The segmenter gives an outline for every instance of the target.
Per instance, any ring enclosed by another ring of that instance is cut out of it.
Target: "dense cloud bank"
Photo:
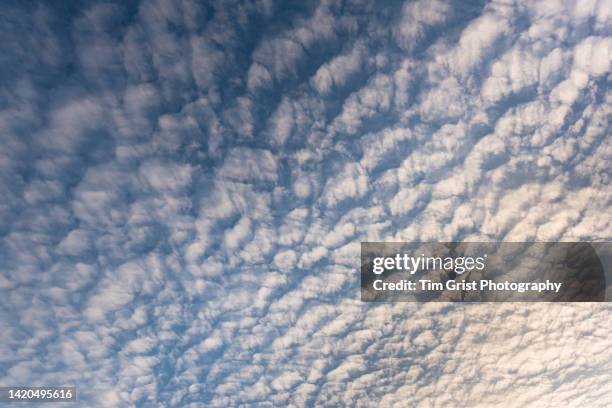
[[[103,2],[10,2],[0,5],[2,37],[0,100],[0,385],[76,385],[81,400],[89,406],[353,406],[460,405],[612,406],[611,308],[604,304],[490,304],[472,305],[364,304],[359,301],[359,242],[366,240],[446,241],[459,240],[611,240],[611,142],[609,124],[611,113],[612,5],[609,1],[477,2],[430,1],[388,2],[199,2],[187,1]]]

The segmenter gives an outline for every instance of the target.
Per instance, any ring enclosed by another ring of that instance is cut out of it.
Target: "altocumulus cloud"
[[[610,240],[612,140],[609,135],[612,2],[606,0],[526,2],[501,1],[275,2],[161,0],[142,2],[78,2],[60,6],[51,2],[4,2],[0,7],[0,25],[3,35],[0,57],[0,384],[76,385],[83,404],[89,406],[430,406],[612,406],[612,342],[609,321],[612,310],[606,304],[504,305],[361,304],[357,271],[360,240]]]

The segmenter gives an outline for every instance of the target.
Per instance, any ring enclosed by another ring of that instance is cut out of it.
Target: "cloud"
[[[389,77],[385,75],[380,75],[371,79],[368,85],[349,96],[344,103],[342,112],[335,120],[338,131],[350,134],[354,134],[358,131],[365,120],[373,118],[388,111],[392,103],[393,87],[393,83]]]
[[[0,96],[0,383],[76,385],[82,402],[88,406],[384,406],[421,405],[480,406],[610,406],[610,308],[605,304],[366,304],[359,301],[359,242],[370,240],[444,241],[459,240],[611,240],[610,197],[609,79],[610,69],[609,1],[539,3],[410,1],[372,5],[326,1],[293,5],[268,1],[199,3],[161,0],[127,5],[82,4],[69,7],[0,5],[0,25],[6,38]]]
[[[229,153],[220,170],[220,176],[229,179],[244,181],[269,181],[274,182],[277,178],[277,164],[272,154],[268,151],[260,149],[238,148],[234,148]]]
[[[357,73],[364,68],[366,48],[362,42],[357,42],[349,52],[335,57],[330,61],[322,65],[311,79],[312,86],[321,94],[327,94],[333,87],[338,88],[343,87],[347,82],[351,76]]]
[[[453,10],[447,2],[439,1],[419,1],[415,2],[405,2],[402,8],[402,16],[396,27],[394,27],[394,33],[398,41],[399,45],[408,50],[415,48],[428,31],[439,25],[448,19],[449,15]]]
[[[330,180],[326,186],[324,192],[325,201],[328,205],[333,206],[348,199],[354,199],[364,196],[368,191],[368,177],[364,170],[357,164],[353,163],[350,163],[345,166],[343,170],[339,172],[337,176]]]

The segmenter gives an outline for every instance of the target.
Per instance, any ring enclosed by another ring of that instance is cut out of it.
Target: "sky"
[[[603,0],[521,2],[509,1],[226,1],[155,0],[143,2],[83,2],[3,1],[0,9],[0,385],[76,385],[80,406],[97,407],[508,406],[612,406],[612,307],[607,304],[536,304],[361,303],[359,292],[359,253],[361,241],[612,241],[612,141],[609,124],[611,114],[612,2]]]

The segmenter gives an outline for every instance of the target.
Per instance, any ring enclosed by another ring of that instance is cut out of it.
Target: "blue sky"
[[[558,241],[611,239],[610,62],[612,58],[612,6],[609,1],[477,2],[430,1],[207,2],[165,1],[141,2],[5,2],[1,4],[0,109],[0,385],[75,385],[85,406],[227,407],[232,406],[527,406],[610,406],[612,402],[610,307],[605,304],[480,304],[364,304],[359,301],[359,242],[364,241]]]

